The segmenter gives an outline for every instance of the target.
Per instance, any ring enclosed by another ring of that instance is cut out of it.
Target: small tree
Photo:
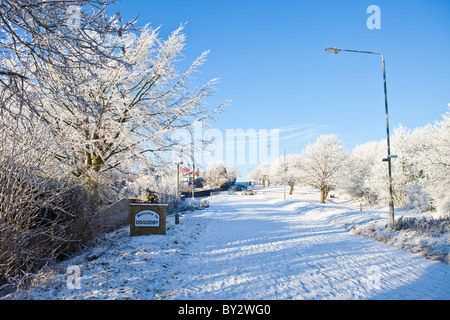
[[[321,203],[325,203],[327,197],[330,190],[335,186],[338,174],[344,159],[343,147],[335,135],[322,135],[313,143],[307,146],[302,153],[302,161],[300,166],[302,171],[302,179],[313,187],[319,189],[321,194]]]
[[[301,177],[300,172],[301,156],[293,154],[294,155],[286,155],[286,157],[283,156],[276,160],[271,166],[270,175],[273,182],[280,184],[287,184],[290,189],[289,193],[291,196],[294,190],[294,186],[299,182]]]
[[[227,167],[220,163],[213,163],[208,166],[205,176],[207,183],[213,188],[226,188],[230,186],[236,182],[237,174],[236,169],[232,167]]]
[[[370,202],[374,202],[382,196],[375,187],[382,183],[381,191],[387,190],[387,186],[385,186],[387,179],[387,173],[381,161],[385,153],[385,141],[373,141],[356,146],[352,152],[347,155],[338,179],[338,188],[354,198],[364,200]]]
[[[266,185],[266,180],[268,179],[272,164],[270,163],[262,163],[255,169],[249,174],[248,178],[253,181],[261,181],[264,188]]]

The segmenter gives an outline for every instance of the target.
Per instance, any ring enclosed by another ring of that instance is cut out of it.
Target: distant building
[[[191,169],[187,167],[180,167],[180,179],[181,183],[187,186],[192,186],[192,180],[194,175],[194,183],[196,188],[200,188],[203,187],[203,180],[204,179],[200,178],[200,172],[198,168],[194,173],[193,173]]]

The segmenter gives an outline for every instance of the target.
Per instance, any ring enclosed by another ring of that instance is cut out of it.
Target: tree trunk
[[[329,192],[329,188],[327,186],[323,186],[320,191],[321,193],[321,203],[323,203],[324,204]]]
[[[290,190],[289,194],[292,195],[294,190],[294,186],[292,183],[290,186]]]

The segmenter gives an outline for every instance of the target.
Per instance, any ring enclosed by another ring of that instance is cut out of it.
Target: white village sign
[[[135,217],[135,226],[138,227],[159,227],[160,225],[160,215],[157,213],[153,211],[149,210],[145,210],[138,213]]]

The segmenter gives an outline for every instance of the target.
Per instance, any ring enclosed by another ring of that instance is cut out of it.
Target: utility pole
[[[385,55],[381,54],[382,59],[383,73],[384,84],[385,104],[386,123],[387,137],[387,149],[388,153],[387,160],[388,164],[389,184],[390,201],[389,204],[390,219],[391,223],[394,223],[395,218],[394,217],[394,209],[393,194],[392,177],[391,160],[392,158],[396,158],[396,156],[391,156],[390,144],[389,123],[388,110],[387,89],[386,78],[385,65],[385,61],[384,56]],[[387,159],[383,159],[384,162]]]
[[[195,199],[194,194],[195,190],[195,186],[194,182],[195,178],[195,161],[194,144],[194,136],[192,136],[192,145],[191,149],[192,165],[192,200],[194,201]]]
[[[283,178],[284,182],[283,180],[284,190],[284,199],[286,202],[286,168],[287,170],[286,165],[286,151],[285,146],[283,146],[284,154],[284,163]]]
[[[195,178],[195,166],[193,162],[193,167],[192,171],[193,169],[192,176],[192,200],[196,199],[195,198],[194,194],[195,190],[195,182],[194,184]]]
[[[284,200],[286,200],[286,149],[284,144],[283,146],[284,159],[283,162],[283,188]],[[273,146],[272,145],[268,145],[265,147],[269,148]]]
[[[177,165],[177,178],[176,197],[176,204],[177,208],[175,216],[175,224],[179,224],[179,205],[180,201],[179,182],[179,178],[180,168],[180,164],[183,164],[183,161],[179,160],[173,162]]]

